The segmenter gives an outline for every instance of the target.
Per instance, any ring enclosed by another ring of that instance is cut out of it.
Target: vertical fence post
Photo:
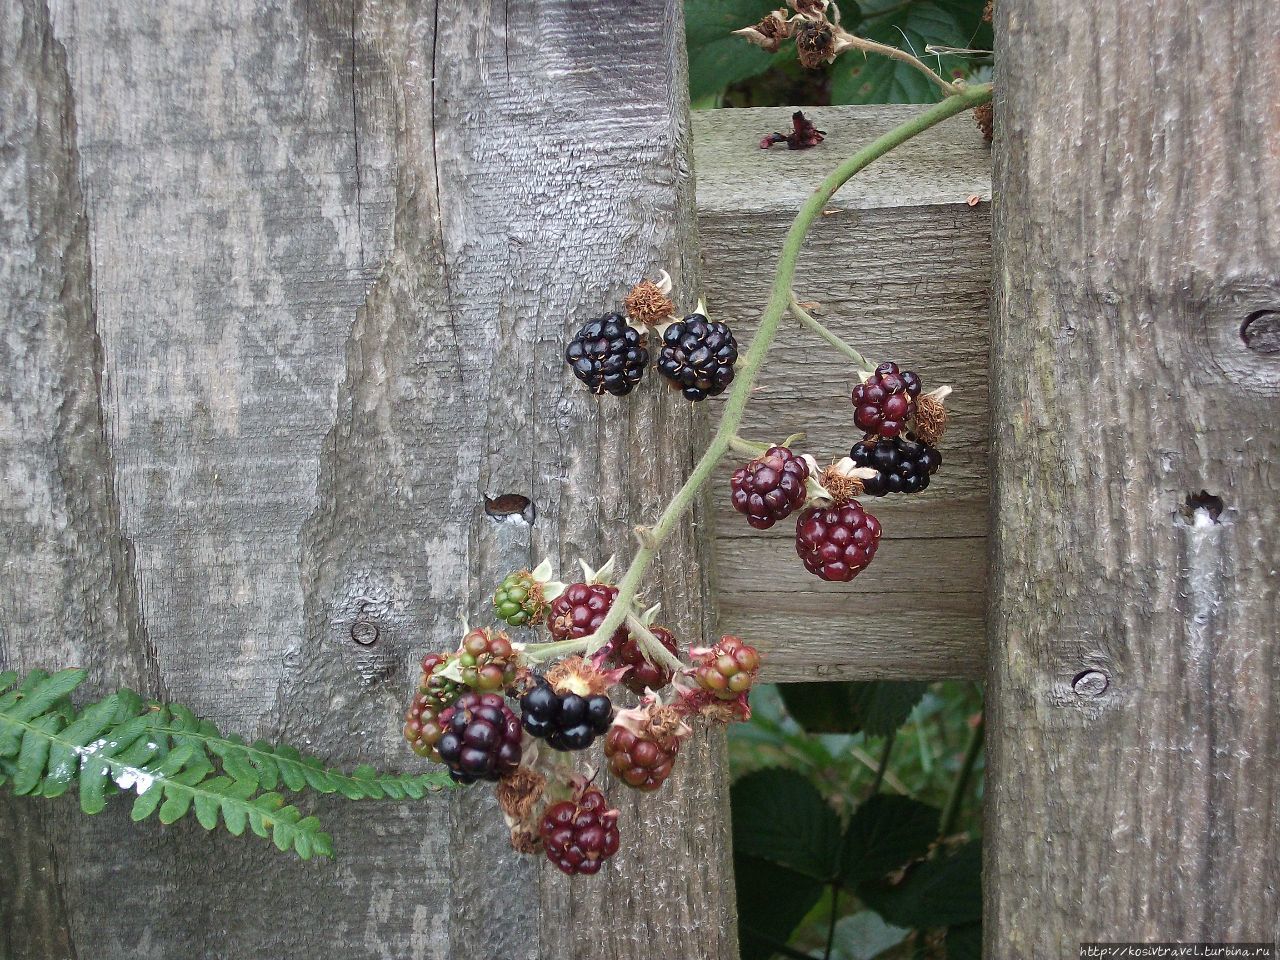
[[[1072,958],[1082,940],[1275,940],[1280,928],[1280,621],[1280,472],[1280,205],[1280,6],[1266,0],[1211,6],[1166,0],[997,0],[994,325],[992,353],[994,500],[991,600],[985,954],[993,958]]]
[[[699,286],[681,0],[609,4],[386,0],[148,4],[124,0],[17,0],[0,11],[0,320],[0,493],[0,669],[88,667],[99,690],[125,684],[182,702],[245,736],[286,737],[337,763],[420,768],[400,738],[401,717],[424,651],[456,646],[464,614],[479,626],[500,576],[550,555],[570,580],[580,556],[598,568],[611,552],[630,557],[634,525],[650,520],[683,481],[699,449],[706,417],[654,379],[629,398],[593,397],[570,377],[561,352],[575,325],[616,308],[637,278],[670,269],[683,307],[695,303]],[[26,958],[365,957],[733,959],[736,939],[723,733],[715,730],[691,741],[664,792],[649,799],[608,788],[623,813],[624,848],[602,876],[569,880],[544,861],[516,857],[485,789],[408,804],[317,804],[340,852],[336,864],[305,864],[193,823],[131,824],[123,802],[88,820],[70,803],[4,796],[0,819],[0,955]],[[707,639],[705,520],[689,517],[666,545],[647,594],[690,645]],[[509,494],[529,501],[514,513],[489,508]]]

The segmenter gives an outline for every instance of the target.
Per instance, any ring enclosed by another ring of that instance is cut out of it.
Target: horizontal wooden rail
[[[886,538],[870,570],[848,585],[825,583],[807,574],[795,556],[789,522],[763,534],[749,528],[727,503],[728,464],[712,491],[721,626],[767,648],[766,676],[781,681],[853,678],[935,679],[980,676],[983,670],[988,510],[988,317],[990,270],[990,154],[974,124],[961,117],[943,124],[877,162],[843,188],[810,238],[796,279],[799,299],[817,302],[823,322],[874,360],[893,359],[921,373],[927,385],[953,384],[952,422],[942,446],[945,465],[925,493],[914,497],[867,501],[884,526]],[[797,208],[836,162],[919,110],[915,107],[824,107],[806,111],[827,134],[826,142],[810,151],[760,150],[760,136],[790,124],[790,108],[709,111],[694,115],[697,200],[707,307],[747,339],[766,296],[780,244]],[[805,449],[823,461],[845,455],[857,437],[848,396],[856,377],[849,365],[810,333],[798,328],[779,337],[753,399],[744,435],[769,441],[807,430]]]

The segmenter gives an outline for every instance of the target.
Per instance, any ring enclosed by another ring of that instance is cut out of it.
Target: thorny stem
[[[585,639],[527,646],[524,655],[538,662],[560,653],[593,653],[601,649],[632,611],[632,607],[659,546],[668,538],[682,515],[694,505],[701,490],[736,439],[752,389],[782,319],[790,305],[793,278],[806,234],[838,189],[869,164],[896,147],[946,119],[989,101],[993,95],[990,83],[965,88],[886,133],[842,162],[813,192],[798,213],[785,238],[768,301],[726,401],[717,430],[695,468],[651,528],[618,585],[619,592],[598,631]]]
[[[981,717],[971,730],[962,763],[951,788],[940,822],[939,836],[944,838],[950,835],[954,829],[967,788],[978,757],[983,747],[985,719]]]
[[[874,52],[908,64],[923,73],[949,96],[961,95],[966,88],[946,80],[914,55],[898,48],[846,33],[843,38],[848,42],[850,47],[866,52]]]
[[[629,632],[635,637],[647,659],[654,663],[664,666],[678,673],[684,669],[684,665],[675,655],[671,653],[640,619],[633,614],[628,614],[626,621]]]
[[[851,361],[862,371],[869,373],[874,371],[876,366],[842,339],[831,331],[805,310],[804,310],[793,291],[790,295],[789,307],[792,314],[804,325],[827,341],[833,347]]]

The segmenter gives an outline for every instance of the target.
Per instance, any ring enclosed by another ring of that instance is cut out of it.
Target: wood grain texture
[[[945,466],[922,496],[866,501],[886,530],[874,565],[850,584],[827,584],[807,574],[794,554],[794,526],[784,522],[765,534],[750,529],[728,504],[728,462],[713,483],[718,608],[724,630],[746,636],[766,650],[765,678],[792,681],[840,678],[924,679],[979,676],[983,669],[988,484],[987,335],[989,272],[989,152],[971,119],[959,116],[885,156],[843,187],[809,237],[797,274],[796,291],[802,300],[819,302],[822,322],[873,359],[894,359],[921,373],[929,385],[954,384],[951,424],[942,446]],[[914,107],[837,107],[806,110],[828,137],[820,147],[806,151],[760,150],[759,137],[791,122],[788,108],[713,111],[695,114],[698,209],[708,307],[745,341],[767,296],[781,240],[804,198],[840,159],[914,114]],[[741,432],[751,438],[775,442],[803,429],[809,436],[803,447],[823,464],[846,454],[857,437],[848,396],[857,374],[819,339],[793,323],[778,335]]]
[[[1032,0],[997,4],[995,283],[993,345],[994,499],[986,838],[987,956],[1017,958],[1075,955],[1079,940],[1277,940],[1280,936],[1280,545],[1279,539],[1280,363],[1247,347],[1240,333],[1250,315],[1280,308],[1280,65],[1280,6],[1260,0],[1210,8],[1175,0],[1130,3]],[[1223,512],[1198,505],[1201,491],[1222,499]],[[1085,670],[1106,675],[1103,683],[1072,683]]]
[[[652,516],[686,474],[706,423],[655,387],[628,401],[592,399],[567,377],[560,355],[568,331],[614,304],[637,277],[667,266],[687,300],[697,283],[680,4],[651,0],[605,11],[586,3],[237,2],[213,5],[23,0],[4,9],[4,245],[6,332],[3,345],[4,534],[11,547],[0,581],[0,664],[24,668],[82,662],[102,679],[172,696],[245,735],[286,736],[335,761],[413,766],[397,728],[422,652],[455,644],[462,615],[486,619],[492,586],[505,571],[550,551],[562,566],[630,551],[630,526]],[[154,958],[327,956],[390,957],[733,957],[736,953],[722,740],[704,736],[691,746],[681,774],[657,801],[618,797],[627,841],[609,876],[576,883],[509,852],[496,812],[476,791],[414,805],[318,805],[340,848],[337,865],[303,864],[192,825],[130,825],[123,809],[85,825],[75,811],[6,798],[3,877],[28,893],[5,901],[5,947],[14,955]],[[707,576],[690,518],[666,550],[650,596],[692,642],[711,620],[702,600]],[[536,520],[488,518],[483,497],[514,491],[532,499]]]

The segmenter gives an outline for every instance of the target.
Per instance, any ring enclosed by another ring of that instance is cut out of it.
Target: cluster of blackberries
[[[736,340],[727,324],[709,320],[701,314],[692,314],[665,327],[657,363],[658,371],[693,402],[722,393],[732,381],[738,353]],[[596,394],[627,395],[639,384],[650,358],[645,335],[629,325],[621,314],[611,314],[585,324],[570,341],[565,356],[575,375]]]
[[[775,447],[734,471],[731,480],[731,503],[755,528],[766,529],[798,510],[795,546],[805,568],[815,575],[829,581],[849,581],[869,565],[875,554],[881,537],[880,523],[855,499],[861,495],[913,494],[925,489],[942,462],[941,454],[929,441],[937,442],[947,421],[941,401],[946,389],[922,397],[920,376],[885,362],[853,390],[854,421],[867,435],[852,448],[849,458],[832,465],[818,477],[809,477],[815,469],[812,458],[800,457],[784,446]],[[820,481],[812,502],[806,480]]]
[[[673,684],[680,651],[672,631],[651,622],[658,607],[632,617],[591,656],[567,655],[544,670],[534,650],[495,628],[467,629],[456,651],[428,653],[421,661],[421,676],[405,718],[404,736],[417,754],[443,763],[457,784],[492,781],[516,851],[541,854],[566,874],[594,874],[619,850],[618,810],[609,808],[603,790],[550,751],[583,751],[602,741],[604,763],[618,783],[640,791],[657,791],[671,774],[682,743],[693,733],[686,720],[696,715],[727,721],[748,718],[747,694],[760,662],[755,650],[728,636],[713,649],[690,651],[693,666],[683,672],[696,686],[677,685],[666,701],[656,692]],[[494,612],[509,625],[545,629],[560,644],[584,639],[598,629],[620,595],[617,587],[607,583],[612,562],[596,571],[583,564],[584,581],[566,584],[553,580],[549,561],[533,569],[508,574],[494,591]],[[612,695],[622,683],[642,697],[637,707],[617,710]],[[651,662],[638,638],[651,636],[672,656],[659,665]]]
[[[614,712],[610,698],[605,694],[583,695],[557,692],[543,677],[537,677],[534,686],[520,699],[523,727],[533,737],[544,740],[553,749],[564,751],[583,750],[590,746],[597,737],[607,732]]]
[[[595,394],[627,395],[639,384],[651,359],[646,332],[652,328],[661,338],[656,364],[660,373],[690,401],[699,401],[722,393],[733,380],[738,353],[737,341],[727,324],[710,320],[699,311],[676,321],[670,313],[675,307],[665,294],[670,292],[668,277],[661,287],[645,280],[627,298],[628,315],[612,313],[585,323],[570,340],[564,355],[575,375]]]

